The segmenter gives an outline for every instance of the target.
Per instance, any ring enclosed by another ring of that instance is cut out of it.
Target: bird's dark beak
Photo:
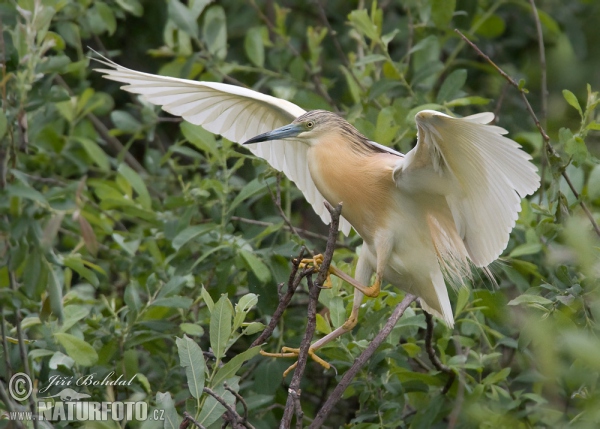
[[[243,143],[243,145],[262,142],[273,140],[283,139],[296,136],[305,130],[303,128],[300,124],[290,124],[271,131],[258,135],[250,139]]]

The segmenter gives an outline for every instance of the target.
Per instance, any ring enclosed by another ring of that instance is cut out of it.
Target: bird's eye
[[[310,129],[314,127],[314,122],[312,121],[310,121],[306,123],[306,127]]]

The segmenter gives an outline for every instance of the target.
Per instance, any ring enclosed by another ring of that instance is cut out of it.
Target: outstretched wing
[[[476,266],[483,267],[494,261],[505,249],[521,208],[521,198],[538,190],[540,182],[536,167],[529,161],[531,157],[523,151],[517,143],[503,136],[508,131],[496,126],[488,125],[494,118],[493,113],[483,113],[459,119],[438,112],[426,110],[415,115],[418,128],[418,143],[397,166],[393,174],[399,187],[408,184],[412,191],[436,192],[445,195],[458,233],[464,244],[470,258]]]
[[[234,142],[241,143],[253,137],[290,123],[306,111],[293,103],[238,86],[212,82],[202,82],[150,74],[131,70],[103,57],[99,62],[111,68],[95,70],[104,74],[104,78],[128,84],[121,89],[141,95],[150,103],[161,106],[166,112],[181,117],[192,124],[199,125],[213,133],[221,135]],[[317,189],[310,175],[307,160],[308,146],[299,141],[285,139],[254,144],[246,146],[252,153],[264,159],[275,169],[283,172],[302,192],[315,211],[326,224],[330,222],[330,215],[324,206],[324,198]],[[345,219],[341,219],[340,228],[347,236],[350,231],[350,225]]]

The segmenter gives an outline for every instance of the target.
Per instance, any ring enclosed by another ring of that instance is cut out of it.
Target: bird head
[[[290,124],[256,136],[243,143],[243,145],[274,140],[279,140],[293,138],[304,142],[312,146],[318,143],[325,134],[335,131],[342,131],[351,129],[358,133],[356,129],[344,119],[334,113],[323,110],[312,110],[298,117]]]

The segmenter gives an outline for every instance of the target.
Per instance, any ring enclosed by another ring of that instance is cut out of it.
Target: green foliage
[[[128,422],[126,427],[179,427],[185,411],[207,427],[221,427],[224,408],[204,387],[244,413],[233,391],[245,399],[249,420],[256,428],[277,428],[288,393],[281,375],[291,362],[258,356],[259,347],[249,347],[277,306],[277,284],[288,280],[290,256],[298,254],[301,244],[323,251],[324,240],[294,237],[285,227],[270,191],[280,196],[282,210],[295,226],[321,234],[327,231],[295,187],[241,147],[189,123],[179,122],[93,73],[87,45],[131,68],[183,78],[241,83],[308,108],[338,110],[370,139],[406,152],[415,144],[414,113],[430,108],[457,115],[496,110],[499,121],[545,171],[543,191],[525,201],[502,261],[491,266],[498,287],[481,276],[451,296],[457,319],[454,331],[438,323],[434,331],[434,349],[441,361],[459,375],[447,394],[440,393],[448,378],[429,362],[425,346],[425,318],[419,307],[410,308],[349,388],[328,421],[329,427],[570,427],[593,428],[600,426],[599,361],[599,241],[579,203],[583,201],[596,221],[600,220],[599,103],[600,45],[597,34],[600,6],[597,2],[539,2],[549,75],[548,116],[542,119],[557,153],[548,153],[516,90],[466,46],[452,30],[458,27],[524,88],[537,112],[541,104],[539,52],[530,2],[438,0],[368,3],[364,10],[345,0],[322,1],[326,23],[315,2],[153,1],[13,0],[0,4],[2,73],[0,79],[0,306],[4,336],[0,373],[4,386],[12,373],[25,370],[17,342],[23,341],[31,374],[42,387],[54,375],[103,378],[112,372],[134,382],[128,386],[86,386],[79,390],[97,400],[145,401],[164,412],[165,422]],[[307,425],[341,377],[381,328],[404,293],[387,287],[378,299],[364,300],[357,328],[319,352],[337,368],[339,376],[310,362],[302,386],[302,403]],[[342,325],[350,310],[353,290],[335,278],[332,289],[321,291],[317,331],[320,336]],[[298,346],[306,325],[306,295],[299,293],[264,349]],[[352,274],[359,237],[353,233],[334,254],[337,267]]]

